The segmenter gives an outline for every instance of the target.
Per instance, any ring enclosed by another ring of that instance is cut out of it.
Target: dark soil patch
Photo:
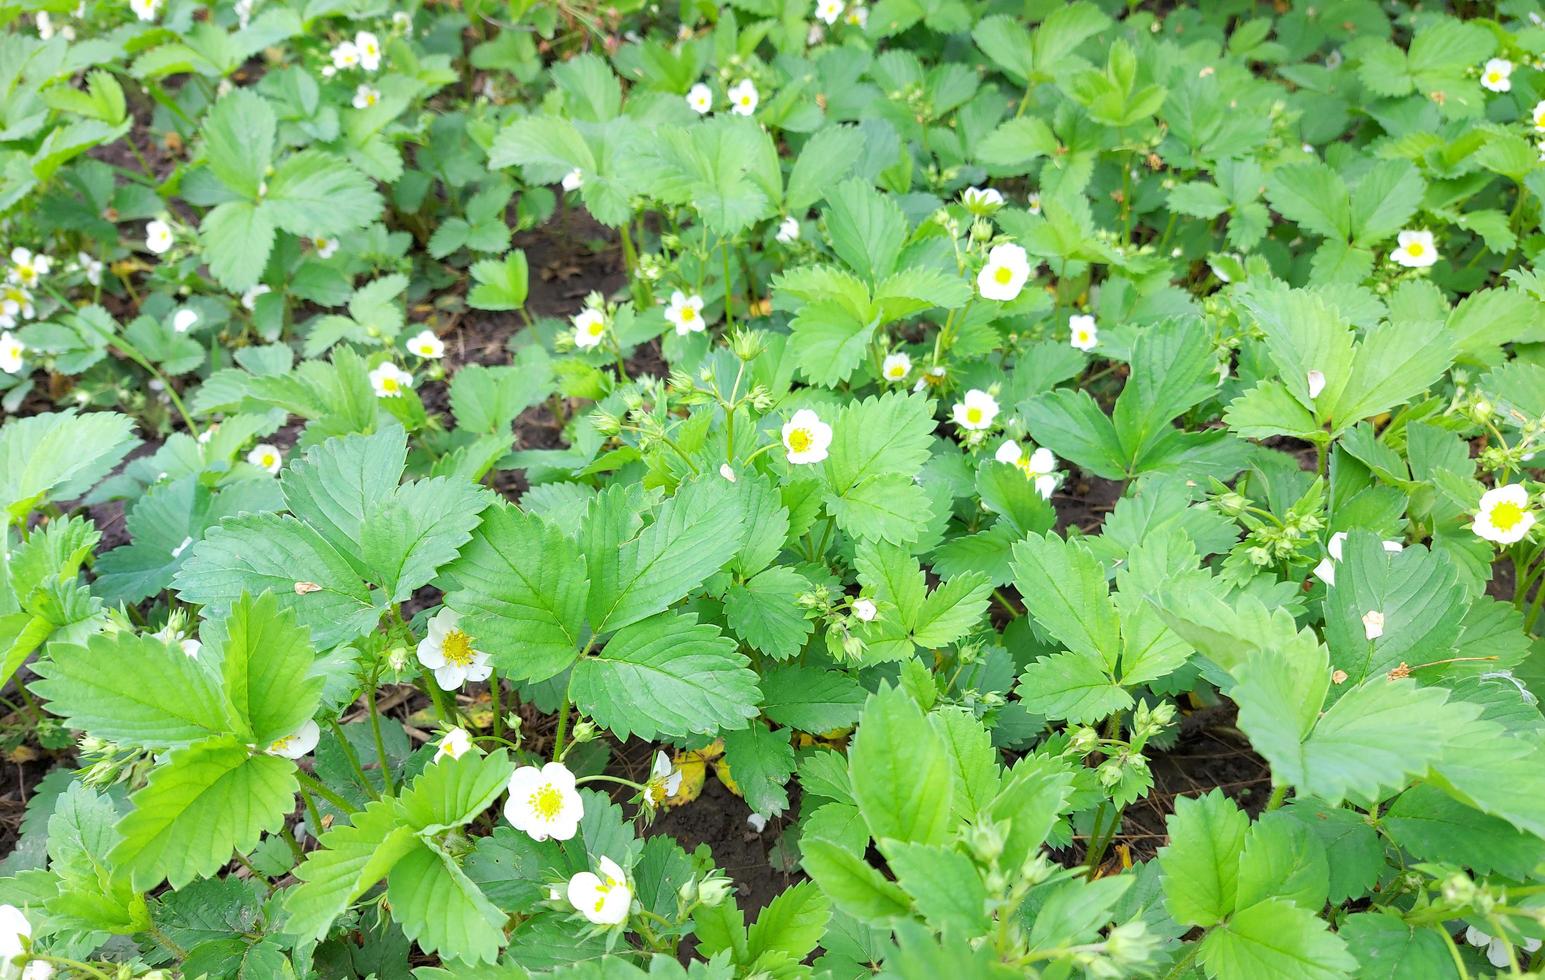
[[[1108,480],[1088,473],[1071,474],[1053,497],[1057,513],[1056,531],[1066,534],[1067,528],[1076,527],[1088,534],[1097,533],[1105,518],[1121,498],[1124,486],[1121,481]]]
[[[717,862],[735,883],[739,904],[750,918],[779,894],[805,876],[783,872],[772,865],[768,853],[780,836],[782,820],[770,820],[762,832],[755,831],[747,822],[751,812],[745,801],[731,793],[722,783],[710,775],[698,800],[665,812],[645,831],[645,836],[668,835],[689,852],[701,844],[707,844]]]

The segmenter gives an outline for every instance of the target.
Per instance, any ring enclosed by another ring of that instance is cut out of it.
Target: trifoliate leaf
[[[225,616],[207,620],[200,632],[203,647],[199,656],[218,666],[237,733],[259,746],[267,746],[280,737],[291,734],[317,711],[323,678],[314,671],[315,659],[308,631],[297,624],[292,613],[284,611],[275,595],[267,593],[259,597],[242,596]]]

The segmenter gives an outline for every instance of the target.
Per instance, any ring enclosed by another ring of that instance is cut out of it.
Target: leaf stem
[[[337,738],[345,756],[350,765],[357,780],[365,791],[373,799],[379,798],[379,794],[364,772],[359,758],[342,727],[336,719],[330,717],[327,722]]]
[[[355,812],[359,809],[344,799],[320,781],[310,774],[297,768],[295,775],[304,790],[308,788],[337,809],[346,814]],[[322,829],[319,823],[315,829],[318,837]]]
[[[379,767],[382,776],[384,792],[388,795],[394,794],[394,788],[390,765],[381,730],[380,717],[377,707],[377,674],[373,673],[366,691],[366,697],[373,739]]]

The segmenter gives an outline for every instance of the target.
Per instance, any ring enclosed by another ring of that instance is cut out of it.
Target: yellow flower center
[[[470,636],[465,632],[459,629],[452,629],[444,638],[442,651],[447,663],[460,667],[464,667],[472,661],[474,653],[472,649]]]
[[[284,752],[295,739],[295,735],[287,735],[275,740],[269,747],[269,752],[274,753]]]
[[[1012,270],[1005,266],[1000,266],[994,271],[993,276],[994,280],[999,284],[1006,285],[1011,282],[1013,275]]]
[[[695,317],[695,309],[689,305],[680,309],[680,318],[684,321],[692,321]]]
[[[887,372],[888,378],[897,379],[904,377],[905,373],[905,370],[901,365],[897,364],[891,367]]]
[[[965,414],[966,420],[974,424],[979,423],[983,420],[983,411],[978,407],[973,406],[967,408]]]
[[[1424,254],[1424,245],[1419,241],[1413,241],[1407,245],[1407,253],[1413,257],[1419,257]]]
[[[399,390],[399,382],[393,377],[388,376],[382,379],[382,389],[388,392],[395,392]]]
[[[563,800],[562,795],[552,783],[547,783],[531,794],[528,802],[532,811],[544,821],[551,821],[557,818],[563,808]]]
[[[1504,501],[1494,506],[1491,513],[1491,523],[1500,531],[1509,531],[1522,521],[1525,513],[1524,509],[1517,504],[1510,501]]]
[[[1088,330],[1082,330],[1077,331],[1076,335],[1080,343],[1086,343],[1090,340]]]
[[[742,95],[739,100],[740,104],[743,106],[749,107],[751,104],[751,97],[747,95]]]
[[[787,440],[789,449],[794,452],[803,453],[810,449],[813,443],[813,437],[809,430],[804,428],[796,428],[790,432]]]
[[[605,325],[599,321],[588,323],[586,330],[587,334],[592,337],[599,337],[604,333]]]
[[[262,465],[266,468],[271,467],[278,461],[273,453],[262,454],[261,461]]]
[[[1500,81],[1501,77],[1500,73],[1494,71],[1487,74],[1487,81],[1494,83]]]

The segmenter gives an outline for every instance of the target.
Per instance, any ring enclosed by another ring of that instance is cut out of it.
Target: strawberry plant
[[[1057,977],[1252,979],[1537,976],[1545,942],[1545,311],[1545,15],[1532,0],[1494,4],[997,2],[983,0],[494,5],[21,1],[5,6],[0,54],[0,752],[0,978]]]

